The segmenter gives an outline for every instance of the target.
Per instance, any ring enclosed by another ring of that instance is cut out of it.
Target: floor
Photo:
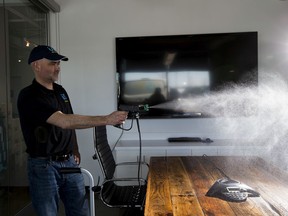
[[[9,191],[2,189],[0,195],[0,216],[36,216],[31,205],[30,200],[28,188],[22,187],[16,188],[10,188]],[[98,194],[95,194],[95,210],[97,216],[108,216],[106,215],[113,216],[144,216],[143,212],[129,210],[129,211],[123,209],[115,208],[111,208],[104,205],[101,200],[99,200]],[[60,208],[58,216],[65,216],[64,206],[60,206]]]

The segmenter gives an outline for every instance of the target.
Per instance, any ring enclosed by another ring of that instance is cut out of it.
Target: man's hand
[[[115,111],[111,113],[112,114],[107,115],[107,125],[112,125],[123,124],[127,118],[128,112],[124,111]]]

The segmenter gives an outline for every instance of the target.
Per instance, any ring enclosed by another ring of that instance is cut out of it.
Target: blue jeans
[[[78,173],[72,174],[61,174],[58,172],[59,168],[64,167],[79,167],[75,161],[72,155],[69,160],[61,162],[49,161],[49,160],[34,158],[28,158],[28,175],[30,186],[30,191],[33,205],[37,215],[42,216],[57,216],[58,211],[59,207],[59,203],[60,199],[64,202],[66,216],[87,216],[89,212],[88,201],[87,202],[85,187],[83,175]]]

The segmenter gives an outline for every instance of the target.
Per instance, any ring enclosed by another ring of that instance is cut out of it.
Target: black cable
[[[138,170],[138,181],[140,185],[140,173],[142,161],[142,142],[141,133],[139,121],[139,114],[140,113],[136,114],[136,120],[137,126],[139,137],[139,155]]]
[[[121,133],[119,137],[112,148],[111,151],[115,151],[114,150],[116,147],[122,136],[125,130],[126,131],[130,131],[133,127],[134,118],[132,118],[130,128],[123,128],[123,124],[119,125],[115,125],[113,126],[119,129],[121,129]]]
[[[133,117],[131,123],[130,128],[125,128],[124,129],[123,124],[119,125],[114,125],[114,127],[118,128],[124,131],[130,131],[132,129],[133,125],[134,118]]]
[[[263,200],[269,205],[272,210],[280,216],[285,216],[279,211],[281,210],[279,210],[270,202],[262,197]]]
[[[121,130],[121,133],[114,145],[111,150],[113,152],[120,140],[124,132],[124,130]]]
[[[139,112],[133,112],[132,115],[132,119],[130,128],[123,128],[123,126],[118,126],[120,125],[114,126],[122,130],[122,132],[120,136],[114,145],[112,149],[112,151],[114,150],[119,141],[122,136],[124,131],[130,131],[132,129],[133,125],[134,118],[135,120],[136,118],[136,122],[139,136],[139,155],[138,168],[138,172],[137,176],[139,184],[140,184],[140,175],[142,160],[142,142],[140,126],[139,120],[140,116]]]
[[[224,176],[229,180],[231,180],[231,178],[224,173],[223,170],[222,170],[216,166],[214,162],[212,162],[209,158],[208,160],[208,156],[205,154],[203,154],[202,158],[206,160],[211,164],[215,167],[213,168],[215,168]]]

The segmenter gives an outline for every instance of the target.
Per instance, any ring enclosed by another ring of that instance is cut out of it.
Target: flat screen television
[[[121,105],[135,106],[147,104],[151,107],[148,112],[141,112],[141,118],[167,118],[208,117],[200,111],[194,112],[189,112],[170,109],[153,108],[165,103],[177,100],[180,104],[182,99],[197,97],[219,91],[230,83],[238,84],[245,83],[249,83],[249,85],[257,85],[258,79],[257,68],[258,70],[258,37],[257,32],[234,32],[230,33],[220,33],[198,34],[184,35],[150,36],[120,37],[115,38],[116,46],[116,71],[118,79],[118,110]]]

